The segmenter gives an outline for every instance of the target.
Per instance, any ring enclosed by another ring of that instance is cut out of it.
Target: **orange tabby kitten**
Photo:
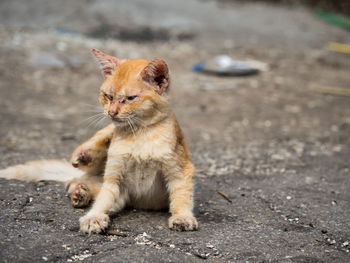
[[[74,167],[78,167],[72,180],[66,186],[74,207],[82,207],[88,205],[91,200],[96,200],[88,213],[80,219],[80,231],[88,233],[99,233],[108,227],[110,214],[117,212],[127,206],[146,209],[158,209],[169,207],[171,214],[169,221],[169,227],[180,231],[197,229],[198,225],[192,211],[193,207],[193,183],[194,169],[184,137],[176,119],[170,108],[166,93],[169,85],[168,67],[163,60],[155,59],[150,61],[144,60],[120,60],[93,48],[94,54],[98,60],[104,73],[105,80],[100,89],[99,99],[104,108],[104,113],[111,118],[112,124],[101,130],[89,140],[81,145],[73,152],[71,160]],[[21,178],[32,176],[34,162],[26,165],[11,167],[0,171],[0,177]]]

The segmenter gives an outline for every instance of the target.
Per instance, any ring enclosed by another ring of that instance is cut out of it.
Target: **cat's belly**
[[[159,164],[150,162],[138,162],[134,161],[129,163],[125,172],[123,182],[121,186],[123,187],[128,198],[127,205],[135,208],[150,209],[160,209],[168,207],[168,194],[162,173],[161,172]]]

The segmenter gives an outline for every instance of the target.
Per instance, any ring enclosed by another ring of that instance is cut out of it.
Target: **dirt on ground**
[[[126,210],[114,216],[108,234],[88,235],[79,232],[79,217],[86,213],[86,209],[73,209],[62,184],[55,182],[31,183],[0,179],[0,262],[201,262],[350,262],[350,135],[350,96],[321,94],[316,87],[323,86],[347,89],[350,83],[349,70],[350,58],[324,49],[329,41],[350,41],[349,33],[324,24],[313,17],[310,10],[294,9],[256,4],[217,5],[214,1],[179,1],[182,6],[170,10],[176,1],[126,1],[117,5],[114,1],[41,1],[12,1],[0,2],[0,154],[0,168],[37,159],[67,159],[74,148],[109,122],[89,119],[98,109],[97,93],[103,78],[89,50],[94,47],[121,58],[147,58],[160,57],[166,60],[170,68],[172,81],[170,93],[173,108],[188,140],[196,168],[195,211],[200,227],[196,232],[174,232],[167,228],[168,211]],[[191,65],[220,54],[227,54],[238,59],[253,59],[267,63],[269,69],[251,77],[220,77],[194,73]]]

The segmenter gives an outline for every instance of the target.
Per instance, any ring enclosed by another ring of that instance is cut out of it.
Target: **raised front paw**
[[[67,192],[71,200],[73,208],[74,207],[79,208],[88,206],[92,198],[92,196],[90,190],[87,185],[83,183],[79,183],[78,181],[74,180],[73,180],[68,183],[67,188]]]
[[[84,150],[78,150],[73,153],[71,159],[72,165],[75,167],[85,166],[92,162],[92,154],[90,149],[86,149]]]
[[[169,228],[170,228],[177,231],[190,231],[195,230],[198,228],[198,224],[196,219],[194,216],[190,215],[185,215],[177,214],[179,215],[174,215],[169,218]]]
[[[101,213],[103,214],[88,214],[80,218],[80,230],[81,232],[90,234],[93,233],[99,233],[103,231],[108,227],[109,221],[109,216],[106,214]]]

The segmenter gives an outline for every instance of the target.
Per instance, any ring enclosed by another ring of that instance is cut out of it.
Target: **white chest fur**
[[[128,205],[138,208],[154,209],[158,209],[166,207],[168,203],[168,195],[164,178],[164,168],[163,164],[170,162],[174,155],[174,143],[175,139],[171,132],[159,134],[155,131],[146,134],[142,134],[134,138],[127,140],[118,136],[114,137],[110,146],[108,158],[112,158],[116,161],[122,163],[119,173],[122,175],[121,190],[127,197],[128,201]]]
[[[156,209],[164,208],[167,204],[168,196],[166,187],[160,164],[156,162],[149,161],[145,161],[139,162],[134,159],[130,159],[126,167],[125,172],[121,186],[128,197],[129,205],[137,208]]]

